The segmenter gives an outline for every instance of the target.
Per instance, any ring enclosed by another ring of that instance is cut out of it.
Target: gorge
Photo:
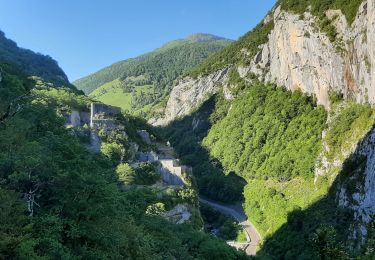
[[[199,33],[169,42],[146,54],[117,62],[71,83],[65,73],[51,57],[23,49],[0,32],[0,259],[374,259],[375,252],[375,0],[278,0],[256,27],[235,41],[210,34]]]

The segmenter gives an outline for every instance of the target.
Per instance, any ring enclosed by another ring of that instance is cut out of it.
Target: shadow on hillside
[[[243,191],[246,181],[242,178],[233,173],[225,175],[218,160],[213,160],[209,155],[206,149],[202,147],[201,142],[206,135],[211,126],[210,116],[214,110],[216,101],[216,95],[208,100],[195,112],[190,115],[175,121],[166,127],[158,129],[163,137],[171,143],[183,163],[193,167],[193,173],[195,177],[200,194],[208,198],[226,203],[231,203],[243,200]]]
[[[359,192],[364,182],[364,175],[367,159],[365,156],[359,155],[358,148],[344,163],[343,168],[334,181],[327,195],[304,210],[297,209],[288,215],[287,223],[282,226],[273,236],[265,238],[262,248],[258,253],[261,259],[264,257],[268,257],[272,259],[349,259],[345,257],[346,253],[353,254],[360,253],[358,246],[359,241],[353,242],[348,242],[348,238],[352,231],[354,215],[353,210],[346,208],[338,207],[338,192],[339,188],[344,187],[347,191],[348,195]],[[362,140],[366,140],[371,132]]]

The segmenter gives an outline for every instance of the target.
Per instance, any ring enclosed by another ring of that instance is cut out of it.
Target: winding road
[[[200,203],[210,206],[221,212],[225,214],[230,215],[236,219],[243,228],[245,232],[248,241],[244,243],[232,241],[226,242],[230,245],[237,248],[245,247],[245,251],[247,255],[256,255],[257,248],[261,240],[261,236],[252,223],[247,220],[247,217],[244,212],[242,207],[240,206],[223,205],[213,201],[200,197],[199,198]]]
[[[227,244],[236,248],[244,249],[247,255],[256,255],[256,253],[258,246],[261,241],[261,236],[252,223],[248,220],[246,215],[241,205],[224,205],[207,199],[199,196],[200,203],[205,204],[214,208],[220,212],[224,214],[230,215],[236,219],[245,231],[247,242],[227,241]],[[163,157],[172,159],[175,158],[175,151],[170,145],[166,145],[162,143],[156,143],[158,150],[158,154],[161,154]]]

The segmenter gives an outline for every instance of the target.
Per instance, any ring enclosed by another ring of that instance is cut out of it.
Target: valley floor
[[[228,243],[232,246],[237,247],[235,248],[245,246],[245,250],[248,255],[256,255],[257,248],[262,239],[260,233],[256,229],[252,223],[248,220],[246,215],[243,210],[242,206],[236,205],[225,205],[200,197],[199,200],[200,203],[208,205],[225,214],[230,215],[236,219],[243,228],[246,234],[247,239],[247,243],[235,242]]]

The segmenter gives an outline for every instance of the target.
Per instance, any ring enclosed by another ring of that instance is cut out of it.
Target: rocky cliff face
[[[349,182],[344,180],[340,182],[340,189],[338,193],[338,201],[340,206],[350,208],[354,210],[354,217],[357,222],[357,226],[353,228],[353,238],[365,238],[367,234],[366,226],[370,222],[375,211],[375,129],[372,129],[355,149],[354,154],[356,157],[356,161],[360,161],[360,156],[366,160],[363,166],[358,168],[350,177]],[[355,193],[350,186],[355,186]]]
[[[161,126],[166,125],[175,119],[180,118],[189,114],[193,109],[197,108],[213,94],[219,91],[228,78],[228,69],[224,69],[217,72],[207,76],[198,77],[198,79],[186,78],[180,81],[172,90],[166,107],[164,111],[164,116],[159,118],[153,118],[148,122],[156,126]]]
[[[369,0],[367,4],[368,4],[367,9],[368,7],[367,33],[368,40],[369,61],[371,62],[372,61],[373,62],[372,67],[370,62],[371,71],[371,80],[370,85],[374,87],[375,85],[375,0]],[[373,97],[375,91],[373,90],[371,94]]]
[[[346,98],[353,98],[359,102],[368,101],[375,104],[375,78],[374,69],[371,65],[374,61],[374,23],[375,9],[373,0],[368,0],[363,3],[353,24],[349,26],[344,15],[338,10],[327,11],[326,15],[335,27],[338,34],[334,43],[319,29],[317,18],[306,12],[303,17],[285,12],[277,8],[274,13],[273,17],[275,25],[274,29],[269,36],[269,41],[262,46],[249,67],[239,69],[240,76],[244,77],[249,73],[254,73],[264,80],[275,83],[280,86],[284,86],[288,89],[293,90],[299,89],[306,93],[313,94],[317,97],[318,102],[329,109],[329,90],[343,93]]]
[[[325,14],[336,28],[338,34],[336,42],[331,42],[318,25],[318,19],[308,12],[301,16],[283,11],[278,7],[263,21],[266,23],[273,19],[275,25],[269,36],[268,42],[260,46],[258,52],[247,67],[238,66],[238,71],[241,77],[245,78],[251,74],[255,74],[261,79],[294,90],[300,89],[305,93],[312,94],[317,97],[318,103],[330,108],[329,94],[331,90],[342,93],[347,98],[353,98],[358,102],[366,102],[375,103],[375,0],[366,0],[360,7],[356,18],[352,25],[348,25],[345,16],[338,10],[330,10]],[[227,78],[227,69],[196,79],[186,78],[179,82],[173,89],[165,109],[164,118],[154,118],[149,122],[155,125],[165,125],[175,119],[188,114],[210,95],[218,91]],[[226,96],[230,97],[229,89],[224,89]],[[248,51],[242,50],[242,55],[247,55]]]

